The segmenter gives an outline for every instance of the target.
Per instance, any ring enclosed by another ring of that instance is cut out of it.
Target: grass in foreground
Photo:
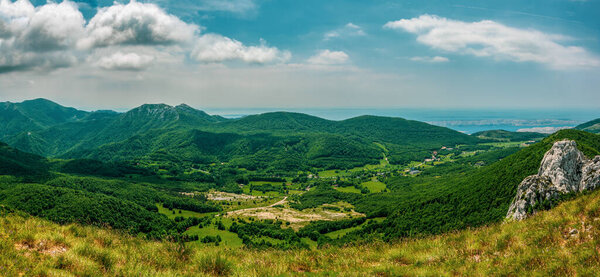
[[[211,275],[252,276],[301,274],[359,276],[369,275],[386,276],[406,275],[413,276],[443,276],[462,275],[477,276],[500,275],[516,276],[523,275],[551,276],[570,275],[594,276],[600,266],[600,190],[560,205],[551,211],[542,212],[527,220],[520,222],[510,222],[436,236],[416,239],[408,239],[391,244],[375,243],[354,246],[321,248],[317,250],[254,250],[242,248],[234,249],[211,247],[201,248],[175,243],[150,241],[120,234],[115,231],[71,224],[62,226],[41,219],[9,213],[0,217],[0,271],[7,276],[21,275],[71,275],[184,276]]]

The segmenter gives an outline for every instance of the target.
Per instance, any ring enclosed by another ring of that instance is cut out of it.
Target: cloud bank
[[[154,57],[147,55],[140,54],[134,53],[127,53],[117,52],[112,55],[103,57],[98,60],[96,64],[98,67],[109,70],[131,70],[136,71],[144,69],[151,65],[154,60]]]
[[[85,48],[103,47],[105,46],[122,44],[139,45],[166,45],[184,42],[192,40],[196,31],[198,30],[198,26],[185,23],[175,16],[165,13],[162,9],[155,5],[151,4],[145,4],[133,1],[125,5],[116,3],[112,6],[100,9],[96,14],[89,22],[86,27],[86,35],[78,43],[80,47]]]
[[[41,66],[51,68],[66,67],[76,62],[75,54],[66,51],[73,48],[78,38],[84,31],[84,25],[85,21],[74,3],[66,1],[59,4],[52,3],[36,8],[27,0],[19,0],[15,2],[8,0],[0,0],[0,73],[18,70],[26,70],[32,67]]]
[[[191,57],[200,62],[207,63],[214,63],[235,60],[240,60],[249,63],[260,63],[258,64],[277,62],[286,62],[292,55],[287,51],[281,51],[274,47],[267,47],[263,40],[260,46],[246,46],[236,40],[216,34],[206,34],[199,37],[195,43],[195,47],[191,53]]]
[[[132,1],[127,4],[115,3],[111,6],[100,9],[87,23],[74,2],[64,1],[59,4],[52,2],[36,7],[28,0],[0,0],[0,73],[28,70],[50,70],[62,67],[68,67],[83,61],[107,70],[142,70],[158,60],[146,53],[163,52],[172,55],[190,56],[194,61],[215,63],[236,60],[248,63],[270,63],[287,61],[291,55],[288,51],[282,51],[275,47],[268,47],[264,41],[259,46],[246,46],[242,42],[217,34],[200,34],[202,27],[194,24],[185,23],[177,17],[166,12],[155,4]],[[150,49],[144,53],[136,53],[126,49],[132,46]],[[95,49],[109,48],[109,55],[99,57]],[[217,7],[231,2],[217,3],[213,1],[205,1],[205,5]]]
[[[578,68],[600,67],[600,59],[588,52],[582,47],[566,45],[568,38],[560,35],[548,34],[537,30],[513,28],[490,20],[484,20],[476,22],[468,22],[449,19],[432,15],[422,15],[415,18],[387,22],[383,28],[398,30],[416,34],[418,42],[429,46],[434,49],[479,57],[487,57],[499,60],[507,60],[517,62],[533,62],[543,64],[550,68],[560,70]]]

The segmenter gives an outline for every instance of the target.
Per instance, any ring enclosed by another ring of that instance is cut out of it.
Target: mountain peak
[[[134,110],[138,109],[141,110],[162,110],[173,109],[173,107],[169,105],[163,103],[160,103],[156,104],[144,104],[138,107],[133,109]]]
[[[183,103],[181,104],[180,104],[174,107],[177,107],[175,108],[190,109],[194,109],[195,111],[195,109],[188,105],[184,103]]]
[[[25,103],[33,103],[46,104],[50,104],[59,105],[57,103],[45,98],[36,98],[34,99],[22,101],[23,105]]]
[[[159,104],[144,104],[129,111],[124,114],[123,117],[128,118],[137,118],[144,117],[160,119],[178,119],[179,117],[177,112],[174,107],[166,104],[161,103]]]

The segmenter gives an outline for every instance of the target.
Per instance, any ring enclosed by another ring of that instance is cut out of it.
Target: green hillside
[[[600,220],[600,191],[596,191],[564,203],[549,211],[541,212],[524,221],[492,224],[488,226],[418,239],[408,239],[389,244],[377,242],[309,250],[303,249],[281,250],[271,249],[225,248],[218,246],[208,246],[198,249],[191,244],[182,244],[167,241],[159,243],[109,230],[75,224],[60,225],[34,217],[26,216],[0,208],[0,267],[7,276],[27,275],[38,276],[88,275],[133,276],[286,276],[297,275],[320,276],[445,276],[449,275],[464,276],[595,276],[600,265],[600,258],[597,248],[600,243]]]
[[[346,241],[379,233],[387,240],[424,233],[437,234],[453,230],[479,226],[502,220],[505,216],[509,205],[514,197],[518,184],[526,177],[536,173],[543,156],[551,147],[554,142],[563,139],[571,139],[576,141],[580,150],[590,157],[600,154],[600,136],[576,130],[562,130],[535,144],[488,166],[456,174],[452,173],[441,178],[426,176],[416,178],[412,177],[393,177],[386,182],[392,193],[375,194],[352,201],[356,206],[358,211],[366,213],[370,216],[387,216],[386,220],[379,224],[374,224],[347,237]]]
[[[176,126],[181,127],[199,126],[203,124],[212,123],[227,120],[217,116],[212,116],[184,105],[173,107],[163,104],[143,105],[126,113],[120,114],[109,111],[100,111],[94,112],[75,122],[62,123],[28,135],[40,138],[36,140],[22,140],[24,134],[16,135],[7,139],[11,144],[21,149],[44,155],[54,156],[61,155],[69,151],[79,151],[91,149],[105,144],[119,142],[154,129],[162,129]],[[39,146],[42,141],[46,143],[43,147]],[[40,153],[38,149],[44,150]]]
[[[0,178],[0,205],[63,224],[74,223],[109,227],[151,239],[191,242],[198,245],[217,244],[225,237],[224,245],[287,249],[376,241],[391,242],[402,238],[439,234],[496,223],[503,219],[521,181],[537,171],[542,157],[555,141],[567,138],[577,141],[579,147],[589,158],[600,153],[600,136],[579,130],[562,130],[535,143],[540,134],[491,131],[472,136],[441,127],[399,118],[364,116],[338,121],[327,120],[305,114],[281,112],[261,114],[237,119],[223,119],[183,105],[175,106],[157,104],[141,106],[125,113],[102,111],[86,113],[83,117],[69,120],[35,131],[8,136],[13,145],[52,157],[29,154],[4,144],[0,145],[0,175],[10,175]]]
[[[599,118],[579,125],[574,128],[577,129],[587,131],[593,133],[600,133],[600,118]]]
[[[29,179],[34,178],[40,178],[48,175],[49,166],[46,158],[37,155],[24,152],[13,148],[4,143],[0,142],[0,175],[11,175],[19,177],[25,177]]]
[[[7,136],[13,135],[24,132],[38,131],[48,127],[67,122],[71,122],[79,120],[85,117],[89,113],[71,108],[67,108],[45,99],[37,99],[24,101],[20,103],[0,102],[0,139],[4,139]]]
[[[405,163],[415,159],[423,159],[430,155],[431,150],[444,146],[478,143],[479,139],[450,129],[398,118],[363,116],[341,121],[332,121],[304,114],[283,112],[267,113],[229,120],[218,116],[212,116],[183,104],[174,107],[163,104],[146,104],[121,114],[110,112],[75,112],[70,108],[63,109],[80,115],[68,120],[64,118],[53,126],[38,125],[34,131],[18,132],[7,137],[7,142],[18,149],[50,157],[99,159],[103,160],[164,159],[172,161],[188,161],[200,163],[227,162],[249,169],[306,170],[314,167],[327,169],[334,168],[344,169],[376,163],[386,155],[390,163]],[[58,105],[46,100],[45,102],[55,110]],[[23,113],[23,118],[30,119]]]

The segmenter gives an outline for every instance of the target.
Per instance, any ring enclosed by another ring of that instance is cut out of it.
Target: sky
[[[188,104],[197,108],[321,108],[336,107],[375,108],[582,109],[600,109],[600,0],[488,1],[422,1],[222,0],[56,1],[0,0],[0,101],[19,101],[41,97],[86,110],[105,109],[124,110],[146,103]]]

